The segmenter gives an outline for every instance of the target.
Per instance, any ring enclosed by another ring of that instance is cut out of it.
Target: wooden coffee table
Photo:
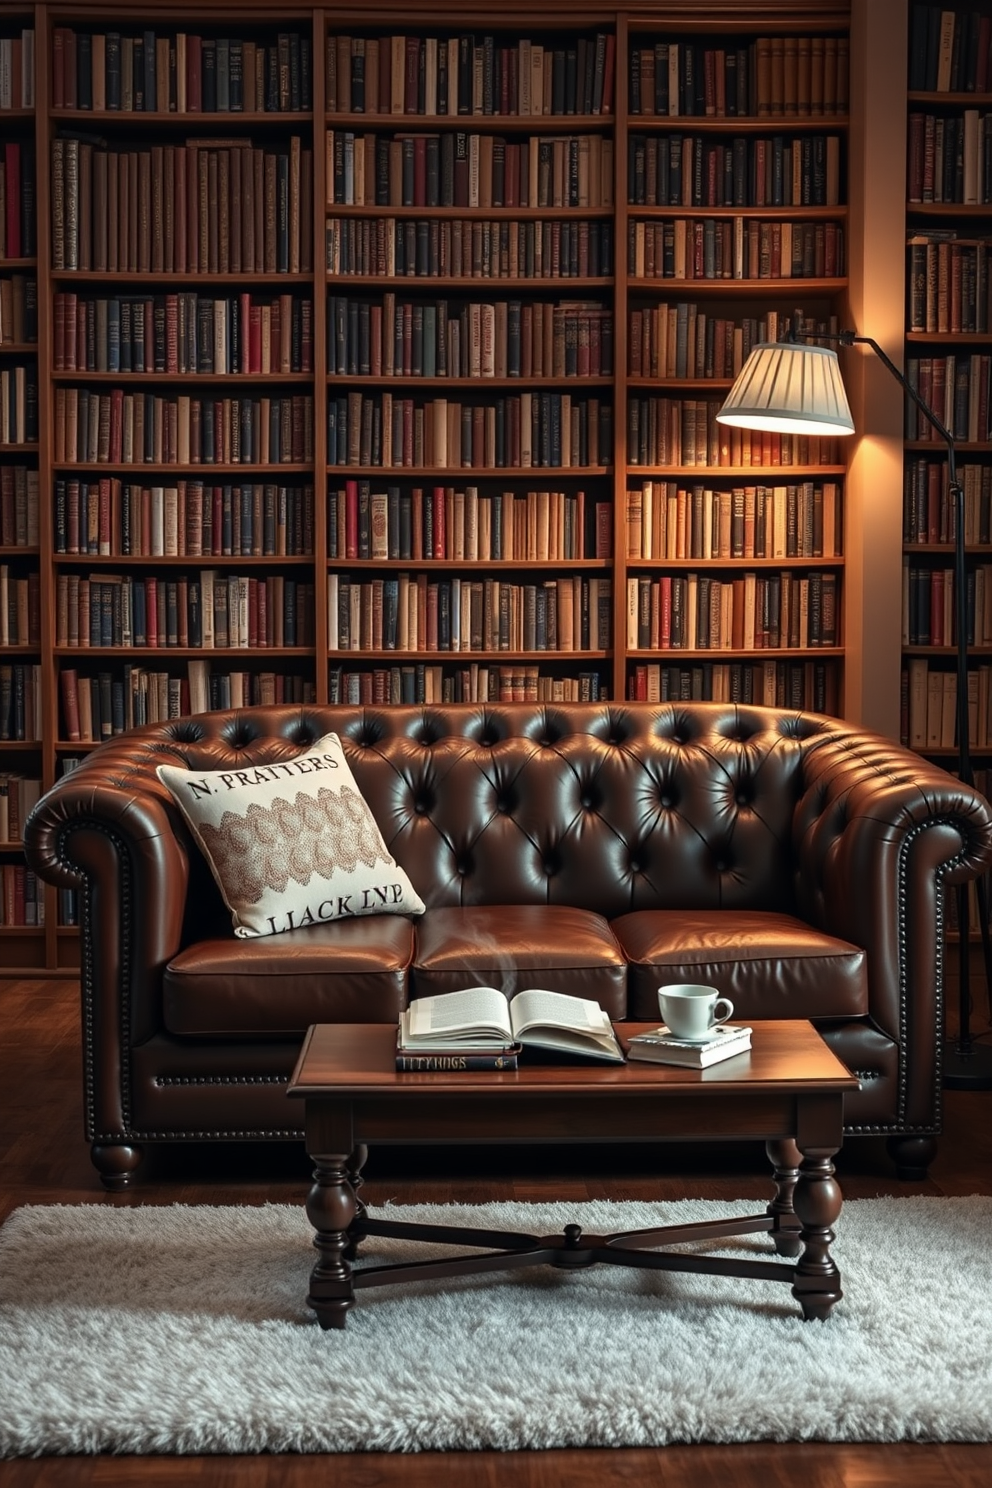
[[[308,1031],[287,1094],[305,1101],[306,1147],[315,1164],[314,1182],[306,1206],[318,1254],[307,1299],[322,1328],[342,1328],[360,1288],[545,1264],[574,1269],[598,1263],[789,1282],[805,1318],[825,1318],[843,1292],[830,1248],[843,1200],[832,1161],[842,1142],[843,1096],[859,1084],[806,1020],[769,1020],[755,1024],[752,1050],[702,1071],[650,1063],[543,1065],[525,1051],[518,1071],[398,1074],[394,1067],[396,1027],[379,1024],[316,1025]],[[359,1196],[368,1146],[377,1143],[605,1143],[763,1139],[774,1171],[775,1196],[762,1214],[610,1235],[584,1235],[578,1225],[567,1225],[560,1235],[544,1236],[370,1218]],[[459,1257],[361,1267],[354,1265],[361,1240],[369,1234],[467,1247],[468,1253]],[[766,1231],[776,1252],[796,1264],[675,1252],[660,1247]],[[621,1043],[653,1024],[616,1024]]]

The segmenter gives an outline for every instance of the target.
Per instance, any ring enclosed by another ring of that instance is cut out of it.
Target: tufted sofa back
[[[793,826],[796,806],[805,789],[804,758],[815,744],[829,739],[834,723],[816,715],[720,704],[674,703],[655,706],[637,704],[262,708],[198,716],[142,729],[120,740],[120,786],[140,783],[160,796],[189,852],[191,875],[186,940],[223,915],[219,898],[153,768],[166,761],[197,770],[242,768],[282,760],[332,729],[340,734],[355,776],[388,843],[428,905],[553,903],[587,908],[611,917],[640,908],[795,909],[796,877]],[[108,769],[111,744],[101,751],[104,777]]]

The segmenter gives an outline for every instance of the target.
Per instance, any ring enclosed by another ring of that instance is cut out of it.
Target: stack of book
[[[675,1035],[663,1023],[657,1029],[632,1037],[627,1044],[627,1055],[629,1059],[667,1063],[695,1068],[704,1068],[751,1049],[751,1026],[724,1024],[715,1026],[705,1040],[699,1041],[683,1039]]]
[[[498,988],[480,986],[416,1000],[401,1015],[397,1034],[396,1069],[402,1071],[515,1070],[523,1044],[559,1053],[622,1063],[624,1057],[607,1015],[597,1002],[541,989],[524,990],[511,1000]]]

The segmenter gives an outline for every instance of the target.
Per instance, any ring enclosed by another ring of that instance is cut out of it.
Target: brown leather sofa
[[[25,827],[27,861],[43,878],[81,891],[85,1122],[95,1164],[108,1189],[127,1185],[146,1143],[303,1137],[285,1090],[303,1034],[313,1021],[395,1021],[408,998],[480,982],[548,987],[598,999],[614,1018],[655,1018],[661,981],[704,981],[732,996],[740,1018],[810,1017],[862,1084],[845,1111],[848,1134],[883,1134],[903,1175],[924,1173],[940,1128],[940,1043],[944,996],[943,887],[970,879],[992,862],[992,817],[983,797],[916,755],[839,720],[782,709],[682,702],[670,704],[260,708],[200,715],[138,729],[103,744],[40,801]],[[232,769],[284,760],[333,729],[340,734],[355,776],[390,847],[428,906],[422,918],[362,917],[261,939],[236,939],[216,885],[154,768],[164,761],[195,769]]]

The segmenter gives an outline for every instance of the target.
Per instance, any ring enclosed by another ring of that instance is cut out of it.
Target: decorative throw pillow
[[[359,791],[337,735],[331,732],[303,753],[287,761],[232,770],[201,772],[160,764],[156,773],[175,799],[206,858],[232,916],[237,937],[255,937],[282,933],[343,917],[381,913],[421,914],[425,907],[406,874],[389,853],[371,811]]]

